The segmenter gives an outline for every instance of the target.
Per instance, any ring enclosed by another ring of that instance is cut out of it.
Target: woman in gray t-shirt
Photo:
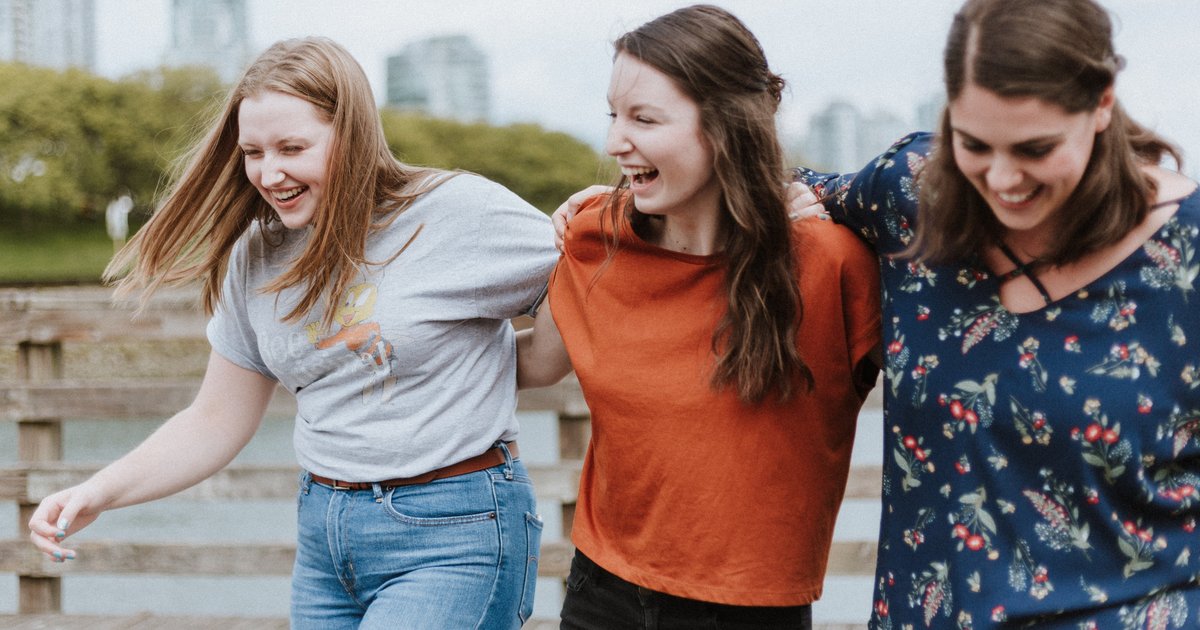
[[[531,612],[540,533],[532,485],[516,450],[515,349],[510,319],[530,309],[556,259],[549,219],[503,187],[473,175],[409,167],[389,152],[365,73],[344,48],[325,38],[279,41],[259,57],[233,88],[220,115],[159,210],[109,266],[107,278],[120,276],[119,293],[201,279],[213,350],[197,398],[134,450],[81,484],[45,498],[29,522],[35,547],[60,562],[76,557],[62,544],[104,511],[165,497],[198,483],[226,465],[253,436],[278,385],[296,395],[295,448],[300,464],[299,539],[293,577],[291,617],[292,628],[394,627],[401,618],[405,627],[517,628]]]

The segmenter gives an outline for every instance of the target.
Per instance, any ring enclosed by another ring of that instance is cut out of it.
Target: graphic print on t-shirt
[[[396,383],[397,360],[393,350],[393,344],[382,336],[380,325],[374,321],[366,321],[373,315],[378,291],[376,284],[365,282],[349,287],[335,313],[334,326],[338,331],[320,339],[320,322],[311,322],[305,327],[310,343],[320,350],[343,344],[348,351],[356,355],[371,376],[363,390],[364,402],[377,392],[386,396],[389,389]]]

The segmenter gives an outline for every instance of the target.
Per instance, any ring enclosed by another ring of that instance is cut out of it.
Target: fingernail
[[[52,553],[53,557],[57,560],[61,560],[63,559],[63,555],[60,551],[56,551]]]
[[[67,552],[66,557],[67,559],[72,560],[76,558],[75,552],[71,551]]]
[[[61,539],[65,538],[66,535],[64,531],[59,531],[55,533],[55,538],[57,539]]]
[[[828,215],[820,214],[822,215],[818,215],[818,216],[820,220],[825,221],[829,219],[829,217]]]
[[[67,530],[69,523],[65,518],[60,518],[57,523],[57,527],[61,530]]]

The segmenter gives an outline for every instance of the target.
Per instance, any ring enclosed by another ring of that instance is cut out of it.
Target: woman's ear
[[[1099,103],[1095,112],[1095,122],[1096,124],[1095,133],[1100,133],[1106,130],[1111,123],[1113,106],[1115,106],[1115,97],[1114,86],[1110,85],[1103,93]]]

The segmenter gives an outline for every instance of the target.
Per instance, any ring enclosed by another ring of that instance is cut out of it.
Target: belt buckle
[[[341,485],[347,482],[345,482],[338,480],[333,480],[332,485],[333,490],[350,490],[353,488],[348,485]]]

